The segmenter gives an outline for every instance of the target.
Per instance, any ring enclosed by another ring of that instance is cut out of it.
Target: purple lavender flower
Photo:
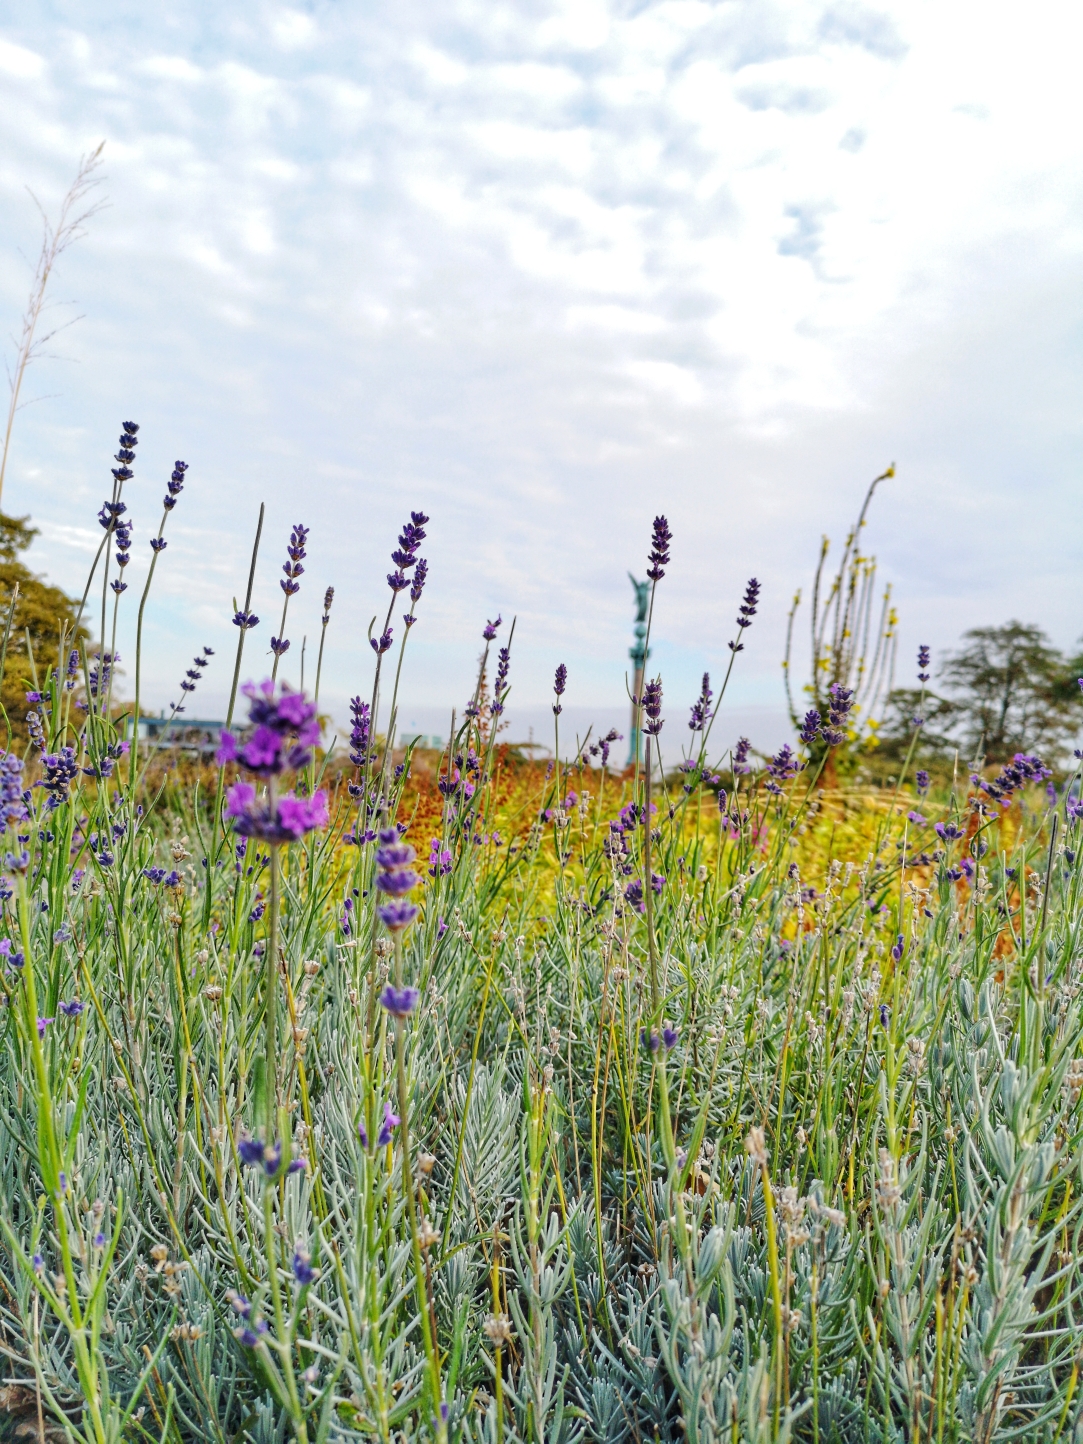
[[[122,485],[124,481],[131,479],[134,474],[130,469],[129,463],[135,459],[134,449],[138,442],[137,433],[140,425],[125,420],[122,424],[122,434],[119,439],[119,450],[115,458],[120,463],[120,467],[111,469],[116,485]]]
[[[915,826],[927,826],[927,820],[922,814],[914,810],[912,810],[907,813],[908,820]]]
[[[323,626],[328,625],[330,613],[334,597],[334,588],[329,586],[325,592],[321,622]]]
[[[668,1026],[664,1026],[662,1030],[662,1041],[668,1051],[675,1047],[679,1039],[679,1035],[676,1030]]]
[[[702,732],[705,728],[708,718],[710,704],[713,694],[710,684],[709,674],[705,672],[702,678],[700,695],[691,708],[691,714],[688,726],[694,732]]]
[[[920,768],[915,774],[915,781],[919,795],[923,795],[928,791],[930,784],[930,777],[928,771]]]
[[[416,563],[410,591],[410,602],[415,605],[420,600],[427,578],[428,564],[424,558],[419,558]]]
[[[839,746],[846,740],[849,715],[853,707],[853,690],[835,682],[829,689],[830,701],[829,705],[828,724],[823,727],[822,732],[823,737],[830,747]]]
[[[376,1141],[376,1147],[384,1147],[391,1143],[393,1129],[399,1125],[401,1120],[393,1111],[389,1101],[384,1102],[384,1117]]]
[[[370,645],[378,657],[381,656],[391,648],[393,640],[393,633],[391,628],[387,627],[379,639],[369,637]]]
[[[494,699],[490,706],[490,713],[497,716],[503,711],[508,690],[507,680],[510,666],[510,649],[506,647],[501,647],[498,653],[498,663],[494,686]]]
[[[934,825],[934,830],[941,839],[945,841],[954,841],[963,836],[962,832],[955,824],[939,822]]]
[[[670,559],[669,550],[672,539],[672,535],[665,515],[655,517],[653,524],[652,543],[649,555],[650,566],[646,576],[655,584],[665,576],[664,567],[668,565]]]
[[[391,559],[399,571],[408,570],[415,564],[415,555],[426,534],[423,528],[429,522],[429,517],[422,513],[412,511],[409,520],[405,525],[398,539],[398,549],[391,554]]]
[[[392,827],[379,832],[380,846],[375,855],[379,870],[376,879],[376,888],[390,900],[377,909],[378,915],[391,932],[397,932],[409,925],[418,916],[419,908],[405,900],[406,895],[416,887],[420,880],[411,865],[417,857],[414,848],[401,842],[398,828]]]
[[[656,1053],[660,1046],[661,1040],[656,1030],[641,1029],[640,1037],[642,1045],[652,1053]]]
[[[171,511],[175,506],[178,497],[183,488],[186,472],[188,468],[186,461],[177,460],[169,482],[167,484],[167,492],[163,500],[163,506],[166,511]]]
[[[363,1118],[358,1124],[357,1129],[359,1140],[363,1148],[367,1151],[370,1145],[368,1133]]]
[[[259,625],[260,619],[256,614],[242,610],[238,610],[234,615],[233,619],[233,624],[244,630],[252,629]]]
[[[326,790],[320,790],[310,797],[287,794],[276,799],[274,804],[257,799],[256,789],[249,783],[237,782],[227,792],[226,815],[234,819],[234,830],[243,836],[255,838],[273,846],[296,841],[310,832],[327,825],[329,819]]]
[[[316,1271],[312,1268],[310,1255],[298,1247],[293,1254],[292,1265],[294,1276],[299,1285],[303,1287],[310,1285],[316,1279]]]
[[[648,735],[655,736],[659,734],[664,724],[660,717],[662,702],[662,688],[661,677],[647,683],[642,700],[643,709],[648,719],[645,731]]]
[[[502,616],[498,614],[498,618],[493,621],[487,620],[482,635],[485,640],[490,642],[495,639],[497,630],[502,623]]]
[[[792,750],[788,744],[784,744],[776,755],[768,760],[767,769],[769,780],[766,785],[768,790],[776,795],[781,793],[783,784],[803,769],[804,764]]]
[[[276,776],[287,770],[301,770],[311,761],[311,747],[319,740],[320,730],[315,706],[307,701],[303,693],[292,692],[285,687],[276,698],[274,682],[267,680],[258,686],[249,682],[243,690],[250,702],[249,721],[254,729],[242,748],[232,734],[223,731],[217,759],[220,766],[235,760],[245,769],[262,777]]]
[[[9,938],[2,938],[0,942],[0,957],[4,958],[6,964],[17,968],[25,965],[25,954],[21,951],[16,951],[12,942]]]
[[[559,715],[563,709],[560,700],[565,691],[567,679],[567,666],[562,663],[557,666],[555,673],[553,690],[557,700],[553,705],[554,715]]]
[[[929,646],[924,644],[919,646],[917,659],[918,671],[918,681],[924,683],[930,679],[928,671],[930,663],[930,650]]]
[[[397,988],[388,983],[379,996],[379,1000],[382,1007],[395,1017],[407,1017],[413,1012],[417,1005],[419,997],[419,990],[411,987]]]
[[[59,1011],[67,1017],[78,1017],[85,1010],[85,1004],[78,999],[69,1001],[60,1001],[58,1004]]]
[[[304,568],[301,564],[306,556],[307,537],[310,529],[297,523],[293,528],[287,550],[289,559],[282,567],[285,577],[280,581],[280,585],[287,597],[294,595],[299,591],[299,583],[297,579],[303,574]]]
[[[11,828],[29,818],[22,781],[23,762],[21,758],[10,752],[0,753],[0,814],[6,828]],[[43,765],[48,764],[49,758],[42,758]]]
[[[821,715],[817,709],[813,708],[807,711],[800,732],[800,739],[802,743],[809,745],[814,742],[819,732],[821,723]]]
[[[751,578],[747,584],[746,589],[736,622],[738,627],[742,629],[752,626],[752,617],[756,614],[760,584],[756,578]],[[728,644],[731,651],[738,652],[744,649],[743,643],[733,641]]]
[[[896,963],[900,963],[905,951],[905,940],[903,934],[898,934],[894,945],[891,950],[891,956]]]
[[[186,670],[185,678],[181,680],[179,685],[182,692],[187,694],[193,692],[202,676],[202,672],[208,664],[209,657],[214,655],[213,650],[205,646],[202,655],[197,655],[193,660],[193,666]],[[174,712],[182,712],[186,709],[182,706],[176,705],[172,708]]]
[[[53,1024],[56,1018],[52,1017],[45,1017],[39,1016],[36,1021],[39,1040],[44,1038],[47,1027]]]
[[[749,773],[751,769],[748,760],[751,745],[749,739],[741,736],[732,755],[732,770],[735,775],[740,775]]]

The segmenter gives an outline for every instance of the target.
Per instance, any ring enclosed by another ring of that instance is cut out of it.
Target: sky
[[[634,599],[626,574],[644,576],[652,516],[664,512],[673,530],[672,564],[657,591],[650,667],[663,675],[670,747],[678,746],[704,669],[718,682],[746,579],[760,579],[762,603],[725,697],[719,741],[746,730],[765,746],[786,735],[781,666],[788,610],[798,587],[807,597],[823,533],[838,551],[871,477],[896,464],[872,505],[865,540],[900,612],[900,681],[908,683],[919,642],[941,657],[970,626],[1035,621],[1066,649],[1083,634],[1080,410],[1083,222],[1083,105],[1076,72],[1078,9],[1067,3],[750,3],[458,0],[147,5],[26,0],[0,21],[0,301],[4,334],[17,330],[41,230],[31,193],[53,213],[83,154],[105,140],[101,210],[60,264],[54,319],[75,319],[28,377],[2,504],[41,527],[27,562],[81,594],[122,418],[142,426],[130,503],[136,534],[119,646],[131,687],[135,606],[173,459],[190,464],[148,605],[144,697],[153,709],[171,704],[190,656],[208,644],[216,655],[188,714],[223,715],[256,515],[267,504],[244,673],[261,676],[280,617],[279,569],[292,523],[311,527],[303,586],[290,605],[285,675],[296,684],[303,638],[309,686],[325,586],[336,590],[324,661],[323,702],[344,721],[349,697],[371,687],[370,617],[386,612],[388,555],[410,509],[427,512],[430,578],[402,669],[403,725],[438,733],[470,696],[485,620],[515,618],[510,731],[548,736],[553,668],[567,663],[566,731],[624,724]]]

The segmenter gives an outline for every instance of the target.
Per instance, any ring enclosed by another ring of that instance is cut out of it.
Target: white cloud
[[[735,6],[665,0],[632,8],[596,0],[524,7],[456,0],[413,10],[396,6],[281,8],[244,0],[227,15],[200,0],[180,27],[147,10],[129,40],[144,59],[118,71],[108,0],[92,24],[66,30],[35,9],[0,38],[0,70],[26,81],[0,116],[3,191],[10,214],[25,182],[54,204],[80,151],[105,134],[111,205],[57,278],[89,318],[63,345],[88,365],[40,374],[41,390],[64,392],[21,417],[6,505],[43,521],[36,564],[59,572],[98,503],[115,418],[138,407],[143,424],[136,509],[145,528],[174,455],[193,463],[183,503],[194,523],[166,552],[153,677],[170,686],[192,596],[227,648],[229,596],[240,585],[259,499],[269,501],[259,607],[272,616],[282,541],[291,521],[311,520],[313,549],[295,625],[311,631],[324,584],[340,587],[326,673],[343,695],[368,660],[364,629],[381,600],[389,539],[410,504],[432,512],[432,580],[418,636],[418,687],[460,701],[483,616],[520,611],[520,698],[540,697],[554,661],[566,658],[592,700],[620,696],[628,629],[627,568],[641,569],[650,515],[665,506],[679,541],[659,612],[658,657],[677,687],[723,657],[732,607],[747,572],[763,573],[765,601],[736,683],[756,704],[774,696],[787,598],[807,571],[821,530],[843,531],[866,478],[894,457],[901,468],[870,524],[909,627],[946,646],[963,626],[1016,612],[1046,622],[1065,643],[1078,627],[1072,577],[1083,548],[1076,488],[1081,156],[1083,145],[1066,0],[1006,25],[988,24],[972,0],[899,0],[873,7],[841,0]],[[22,280],[1,292],[9,309],[22,304]],[[19,240],[34,244],[29,210]]]

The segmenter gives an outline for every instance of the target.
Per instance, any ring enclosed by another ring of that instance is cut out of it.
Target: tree
[[[947,656],[940,669],[941,683],[955,709],[953,731],[968,758],[981,752],[989,763],[1002,763],[1018,752],[1036,752],[1050,760],[1057,758],[1080,726],[1079,689],[1070,691],[1067,662],[1038,626],[1012,621],[998,627],[973,628],[963,635],[964,647]]]
[[[28,708],[26,692],[32,688],[35,670],[40,683],[57,664],[62,626],[67,636],[66,649],[72,647],[77,606],[60,588],[48,584],[32,573],[18,555],[29,547],[38,532],[26,518],[15,518],[0,514],[0,640],[6,626],[16,585],[18,593],[0,685],[0,700],[7,715],[11,736],[26,742],[28,735],[25,719]],[[88,633],[80,626],[78,639],[84,642]],[[2,735],[9,746],[6,729]]]

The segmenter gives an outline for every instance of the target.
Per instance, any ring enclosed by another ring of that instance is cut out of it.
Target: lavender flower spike
[[[669,549],[672,539],[672,534],[665,516],[657,516],[654,520],[653,525],[651,550],[649,554],[650,566],[646,574],[650,580],[656,583],[665,576],[664,568],[670,561]]]
[[[566,688],[567,676],[567,666],[561,662],[556,669],[554,680],[554,693],[557,699],[553,706],[554,715],[559,716],[562,710],[561,698]]]
[[[390,983],[385,986],[379,997],[380,1004],[388,1012],[394,1016],[403,1018],[409,1016],[415,1009],[419,999],[419,991],[415,988],[410,987],[396,988]]]
[[[664,724],[660,717],[662,702],[662,685],[660,677],[647,683],[642,701],[644,710],[648,720],[647,724],[644,730],[649,735],[655,736],[660,733]]]

